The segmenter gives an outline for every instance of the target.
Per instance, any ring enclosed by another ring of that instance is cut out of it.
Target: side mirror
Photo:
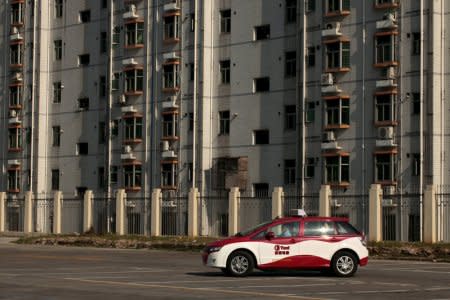
[[[275,236],[274,232],[270,231],[265,234],[265,238],[268,240],[270,240],[274,238],[275,238]]]

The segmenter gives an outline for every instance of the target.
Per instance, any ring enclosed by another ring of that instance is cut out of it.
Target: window
[[[8,128],[8,148],[10,151],[14,151],[21,150],[22,146],[22,128],[18,127],[13,127],[15,128]]]
[[[116,184],[118,181],[118,167],[113,165],[113,166],[110,167],[110,183],[112,184]]]
[[[342,68],[350,68],[350,42],[346,42],[342,41],[343,42],[335,42],[325,45],[325,57],[326,63],[325,65],[327,69]]]
[[[420,93],[412,93],[412,114],[416,115],[420,114]]]
[[[219,114],[219,135],[229,135],[230,131],[230,111],[226,110],[228,111],[220,111]]]
[[[89,108],[89,98],[85,97],[81,98],[79,98],[78,101],[78,106],[79,110],[88,110]]]
[[[124,91],[125,93],[142,92],[143,90],[143,69],[133,69],[129,70],[124,73],[125,77],[125,82]]]
[[[16,191],[20,190],[20,169],[12,169],[8,170],[8,191]]]
[[[175,187],[177,184],[177,165],[171,162],[164,162],[161,164],[162,174],[161,178],[162,182],[161,183],[162,187]]]
[[[179,65],[177,64],[167,64],[163,66],[163,89],[178,89],[180,85],[179,80]]]
[[[315,47],[312,46],[307,48],[307,57],[306,62],[307,60],[307,65],[308,67],[312,67],[315,66],[315,59],[316,61],[315,54]]]
[[[229,84],[230,82],[230,60],[223,60],[225,61],[220,61],[220,67],[221,83],[224,84]]]
[[[295,77],[296,75],[296,51],[290,51],[285,53],[285,77]]]
[[[120,86],[120,73],[114,73],[112,76],[111,89],[114,90],[119,90]]]
[[[178,135],[178,119],[177,114],[176,114],[170,113],[172,114],[163,114],[162,127],[163,133],[163,138],[176,138]]]
[[[191,111],[191,113],[189,113],[189,124],[188,129],[189,131],[193,131],[194,127],[194,115]]]
[[[107,33],[105,32],[101,32],[100,35],[100,53],[106,53],[107,51]]]
[[[83,10],[85,11],[80,11],[79,14],[79,20],[81,23],[85,23],[90,22],[90,10]]]
[[[63,14],[63,0],[55,0],[55,17],[58,18],[62,18]]]
[[[101,7],[102,9],[106,9],[108,7],[107,4],[108,0],[102,0],[101,3]]]
[[[220,33],[230,33],[231,31],[231,10],[229,9],[225,10],[220,11]]]
[[[62,86],[61,82],[54,82],[53,85],[53,103],[61,103],[62,93]]]
[[[118,46],[120,43],[120,28],[121,27],[117,26],[113,28],[112,39],[112,43],[114,47]]]
[[[106,140],[106,123],[104,122],[99,122],[98,129],[98,143],[100,144],[104,144]]]
[[[137,188],[141,187],[141,180],[142,176],[141,169],[141,165],[126,165],[123,167],[124,173],[124,187],[127,188]]]
[[[253,189],[255,197],[267,197],[269,194],[269,184],[265,183],[254,183],[253,185]]]
[[[178,15],[174,15],[172,16],[168,16],[164,17],[164,29],[163,36],[164,40],[179,40],[180,37],[179,26],[180,23]]]
[[[61,127],[59,126],[53,126],[52,129],[52,146],[55,147],[60,147],[61,135]]]
[[[395,160],[395,154],[377,154],[379,155],[375,155],[375,175],[376,181],[393,181],[396,175]]]
[[[14,44],[10,46],[10,64],[13,65],[22,65],[23,63],[23,44],[21,43],[17,44]]]
[[[377,122],[394,121],[395,119],[395,101],[396,95],[394,94],[389,94],[387,95],[382,95],[376,96],[375,101],[375,109],[376,113],[375,120]]]
[[[350,0],[326,0],[326,12],[329,13],[333,13],[343,11],[350,11]]]
[[[9,107],[12,108],[21,108],[22,106],[22,86],[18,85],[20,86],[11,86],[9,89]]]
[[[254,79],[254,93],[259,92],[265,92],[270,90],[270,78],[268,77],[261,77],[263,78],[258,78]]]
[[[335,100],[329,100],[325,101],[325,121],[327,126],[340,125],[350,125],[350,118],[349,99],[341,99],[343,98]]]
[[[193,81],[194,80],[195,72],[195,67],[193,63],[189,63],[189,81]]]
[[[260,25],[262,26],[258,26],[254,27],[254,40],[265,40],[270,38],[270,25]]]
[[[345,183],[349,181],[349,156],[333,156],[329,157],[325,157],[325,183]]]
[[[307,0],[306,5],[305,3],[306,7],[305,8],[306,12],[311,12],[315,11],[315,4],[316,0]]]
[[[113,120],[111,131],[111,134],[113,137],[118,136],[119,132],[119,120],[115,119],[117,120]]]
[[[375,42],[376,46],[375,51],[376,63],[381,63],[394,61],[396,56],[396,40],[395,35],[391,35],[377,36]]]
[[[81,66],[86,66],[90,64],[90,55],[88,54],[81,54],[83,55],[79,55],[78,60],[78,65]]]
[[[51,180],[52,190],[59,190],[60,184],[59,180],[60,174],[60,173],[59,169],[52,169],[51,172]]]
[[[77,155],[88,155],[88,143],[80,142],[82,143],[77,143],[76,154]]]
[[[420,33],[416,32],[412,33],[412,55],[420,55]]]
[[[27,127],[26,129],[25,127],[25,140],[27,144],[30,144],[31,142],[32,136],[32,132],[31,127]]]
[[[191,23],[190,24],[190,31],[193,32],[195,31],[195,13],[191,13],[190,16]]]
[[[125,31],[125,46],[129,46],[142,45],[144,44],[144,22],[138,22],[134,23],[126,24]]]
[[[99,95],[101,98],[106,97],[107,92],[106,77],[107,76],[100,76],[99,79]]]
[[[58,61],[62,59],[62,40],[55,40],[54,43],[54,59]]]
[[[255,130],[253,133],[253,137],[254,145],[267,144],[269,144],[269,130]]]
[[[104,189],[105,185],[105,168],[103,167],[98,167],[98,188],[100,189]]]
[[[305,122],[310,123],[314,122],[315,120],[315,103],[313,102],[307,102],[306,105],[306,109]]]
[[[11,3],[11,24],[21,24],[23,23],[24,11],[24,6],[23,8],[24,3]],[[61,1],[63,0],[59,0]]]
[[[334,222],[330,221],[308,221],[304,223],[304,236],[312,236],[335,235],[336,233]]]
[[[286,23],[294,23],[296,22],[297,10],[297,0],[286,0],[286,19]]]
[[[419,176],[420,174],[420,153],[413,153],[412,156],[412,176]]]
[[[306,163],[305,170],[305,177],[308,178],[313,178],[315,175],[315,159],[312,157],[307,157],[305,163]]]
[[[124,139],[125,141],[142,139],[142,117],[136,117],[128,118],[128,117],[124,119]]]
[[[296,177],[295,179],[296,173],[296,163],[295,159],[284,160],[284,184],[288,185],[292,184],[296,184],[295,183]]]
[[[284,129],[287,130],[296,130],[296,106],[294,105],[287,105],[284,107],[285,115]]]

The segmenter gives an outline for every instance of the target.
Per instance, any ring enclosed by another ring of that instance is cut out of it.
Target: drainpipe
[[[423,239],[423,199],[424,169],[423,171],[424,163],[424,15],[423,17],[424,9],[424,4],[423,0],[420,0],[420,72],[419,86],[420,98],[420,112],[419,131],[420,161],[420,174],[419,178],[420,204],[420,234],[421,242]]]
[[[150,109],[151,118],[150,125],[150,139],[151,143],[150,148],[150,188],[151,192],[156,186],[155,180],[157,169],[157,159],[156,150],[159,143],[157,139],[157,127],[155,123],[157,119],[156,115],[157,111],[157,102],[156,98],[157,94],[157,84],[158,76],[156,68],[157,68],[157,41],[158,37],[156,28],[157,28],[159,0],[153,0],[152,23],[152,51],[151,55],[152,63],[151,94],[150,101],[151,102]]]
[[[361,195],[363,195],[363,202],[362,200],[363,211],[365,211],[365,207],[367,199],[365,195],[366,185],[366,180],[365,182],[366,174],[366,156],[365,133],[366,126],[365,119],[365,105],[366,91],[365,87],[366,55],[366,1],[362,1],[363,16],[362,14],[363,22],[362,31],[363,37],[362,41],[363,45],[362,50],[362,106],[362,124],[361,128],[362,136],[362,143],[361,147],[362,153],[362,180]],[[366,228],[366,218],[363,217],[363,225],[364,231]]]
[[[192,164],[193,168],[192,173],[192,188],[194,189],[196,188],[197,156],[197,151],[196,147],[197,141],[197,103],[198,99],[197,95],[198,67],[198,40],[199,26],[198,21],[199,9],[198,0],[194,0],[194,28],[195,26],[194,35],[194,63],[193,102],[193,137],[192,142],[193,140],[192,151]]]
[[[31,124],[30,131],[31,129],[30,152],[30,186],[29,190],[33,192],[33,185],[34,163],[34,142],[35,128],[34,124],[35,120],[35,107],[36,95],[37,91],[33,91],[36,86],[36,66],[37,60],[33,59],[31,76],[32,76],[31,107]],[[37,26],[37,12],[38,14],[37,5],[37,1],[33,1],[33,8],[34,12],[33,19],[33,44],[32,48],[33,58],[36,58],[38,56],[36,54],[37,34],[36,30]],[[45,193],[47,189],[44,189]]]

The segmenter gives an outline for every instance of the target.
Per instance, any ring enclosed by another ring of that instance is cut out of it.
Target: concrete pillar
[[[427,243],[437,243],[437,224],[436,220],[437,210],[436,191],[434,185],[428,185],[425,190],[423,204],[423,241]]]
[[[199,236],[198,235],[198,217],[199,197],[199,193],[197,188],[195,188],[190,190],[188,198],[188,236],[193,237]]]
[[[382,240],[382,190],[381,185],[377,184],[372,184],[370,188],[369,195],[369,227],[368,240],[377,242]]]
[[[327,217],[331,216],[330,200],[331,194],[331,189],[329,185],[322,185],[320,190],[319,197],[319,216],[322,216]]]
[[[151,236],[160,236],[161,234],[161,217],[162,213],[161,200],[162,202],[161,195],[161,189],[153,189],[152,193],[152,197],[151,202],[152,200],[151,209]]]
[[[25,194],[24,209],[24,233],[32,233],[33,231],[33,205],[32,192],[28,190]]]
[[[55,191],[54,195],[53,218],[53,233],[56,234],[61,234],[62,229],[62,225],[61,221],[62,217],[62,192],[60,191]]]
[[[125,235],[125,231],[126,211],[126,194],[124,189],[118,189],[116,193],[116,234],[121,235]]]
[[[272,219],[283,216],[284,202],[284,195],[283,188],[281,187],[275,187],[272,193]]]
[[[6,222],[6,212],[5,208],[6,200],[6,193],[4,192],[0,192],[0,232],[5,232]]]
[[[93,227],[93,215],[92,211],[93,209],[92,204],[93,194],[92,190],[87,190],[84,195],[84,202],[83,223],[83,232],[87,232],[94,228]]]
[[[229,193],[229,228],[228,233],[230,236],[235,235],[238,231],[239,233],[239,217],[240,195],[239,188],[235,187],[232,187]]]

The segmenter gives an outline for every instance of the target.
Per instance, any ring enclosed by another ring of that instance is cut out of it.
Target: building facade
[[[321,184],[329,184],[333,188],[366,193],[370,184],[379,183],[391,189],[413,190],[426,184],[445,184],[450,176],[448,132],[450,120],[447,116],[445,89],[447,78],[445,27],[450,9],[443,0],[428,1],[372,0],[363,1],[339,0],[316,1],[312,0],[207,0],[116,0],[112,1],[11,0],[0,3],[0,13],[6,22],[0,24],[2,57],[1,70],[0,162],[2,167],[0,190],[19,196],[29,190],[44,197],[59,189],[66,195],[80,195],[87,189],[109,195],[121,187],[134,195],[149,195],[154,187],[176,192],[198,187],[202,193],[236,186],[248,192],[266,194],[275,186],[291,187],[302,193],[317,192]]]

